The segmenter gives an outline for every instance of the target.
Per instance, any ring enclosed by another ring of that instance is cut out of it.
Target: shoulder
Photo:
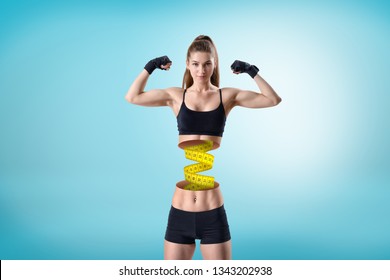
[[[226,88],[221,88],[222,96],[227,99],[230,99],[235,98],[237,94],[240,90],[236,88],[228,87],[224,87]]]
[[[169,95],[171,99],[176,100],[174,99],[181,98],[183,95],[184,89],[179,87],[169,87],[171,88],[166,88],[164,91]]]
[[[239,91],[239,89],[237,88],[227,87],[223,87],[225,88],[221,88],[222,93],[231,94],[233,94]]]
[[[165,91],[171,95],[173,96],[182,95],[184,91],[184,89],[180,87],[169,87],[171,88],[166,88]]]
[[[184,89],[180,87],[169,87],[171,88],[166,88],[165,90],[170,96],[171,101],[168,104],[168,106],[173,106],[174,104],[178,104],[182,102]]]
[[[237,95],[239,91],[240,90],[236,88],[226,87],[225,88],[221,88],[222,98],[223,103],[225,107],[226,116],[233,108],[233,107],[237,105],[236,102]]]

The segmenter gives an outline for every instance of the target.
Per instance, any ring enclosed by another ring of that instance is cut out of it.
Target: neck
[[[198,92],[207,92],[211,90],[212,90],[213,86],[210,82],[206,83],[194,83],[192,86],[193,90],[197,91]]]

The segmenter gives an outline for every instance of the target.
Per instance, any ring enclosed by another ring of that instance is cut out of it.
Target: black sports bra
[[[226,119],[224,107],[222,101],[222,94],[221,89],[219,89],[220,97],[220,105],[216,109],[209,111],[196,111],[189,109],[184,103],[186,90],[184,90],[183,97],[183,101],[181,107],[177,116],[177,123],[179,135],[204,135],[221,136],[223,135]]]

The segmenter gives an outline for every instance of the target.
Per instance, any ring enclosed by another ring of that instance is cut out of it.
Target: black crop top
[[[181,107],[177,116],[177,123],[179,135],[204,135],[221,136],[223,135],[226,118],[224,107],[222,101],[222,94],[221,89],[219,89],[220,97],[220,105],[216,109],[209,111],[195,111],[190,109],[186,106],[184,101],[185,97],[186,90],[184,90],[183,97],[183,101]]]

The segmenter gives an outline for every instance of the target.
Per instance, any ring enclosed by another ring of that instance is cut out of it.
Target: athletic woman
[[[216,48],[210,37],[201,35],[192,42],[187,51],[186,66],[182,87],[174,87],[163,89],[144,90],[149,77],[155,69],[169,70],[172,64],[167,56],[158,57],[148,62],[145,67],[130,87],[126,96],[126,100],[133,104],[144,106],[169,106],[173,111],[177,119],[179,133],[178,146],[186,151],[213,150],[220,146],[227,116],[236,105],[248,108],[262,108],[274,106],[280,103],[281,99],[273,89],[258,73],[259,69],[255,66],[245,62],[237,60],[232,64],[231,68],[235,74],[246,73],[252,78],[259,88],[259,92],[232,88],[219,88],[219,60]],[[195,240],[200,238],[200,249],[204,259],[231,259],[231,238],[220,185],[215,181],[198,177],[194,179],[207,181],[208,186],[189,181],[192,176],[186,175],[184,180],[177,183],[173,196],[164,243],[164,259],[192,259],[195,249]],[[204,157],[210,160],[210,155]]]

